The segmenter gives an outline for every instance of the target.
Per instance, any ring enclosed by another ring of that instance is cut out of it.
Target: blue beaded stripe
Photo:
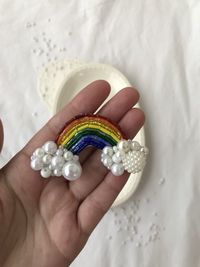
[[[83,136],[93,136],[91,135],[97,136],[103,139],[108,142],[113,146],[116,145],[117,141],[110,136],[108,134],[101,131],[97,129],[93,129],[87,128],[89,129],[85,129],[81,130],[74,134],[74,136],[64,145],[67,150],[70,150],[78,141]]]
[[[106,146],[111,146],[110,143],[101,138],[97,136],[91,135],[86,135],[88,136],[84,136],[69,150],[74,154],[79,154],[85,147],[89,146],[93,146],[98,149],[102,149]]]

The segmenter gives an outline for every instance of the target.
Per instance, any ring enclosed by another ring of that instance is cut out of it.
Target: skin
[[[4,135],[3,134],[3,126],[1,120],[0,121],[0,152],[1,152],[3,144]]]
[[[27,266],[46,267],[66,267],[75,259],[86,243],[93,230],[110,207],[130,176],[126,173],[119,177],[115,177],[104,167],[100,161],[100,152],[93,149],[86,149],[81,154],[81,162],[83,169],[82,177],[74,182],[69,182],[62,177],[60,178],[53,177],[48,179],[41,178],[38,172],[33,171],[30,167],[30,156],[36,148],[42,146],[46,140],[54,140],[66,121],[78,114],[83,113],[94,113],[109,95],[110,87],[108,83],[100,80],[92,83],[85,88],[60,112],[51,119],[29,142],[20,152],[13,157],[9,163],[0,170],[0,266],[5,267],[23,267]],[[100,109],[99,114],[106,116],[119,124],[128,138],[133,138],[144,123],[144,115],[142,111],[133,107],[137,102],[139,98],[138,92],[132,88],[124,88],[118,93]],[[3,131],[2,124],[0,124],[0,148],[3,143]]]

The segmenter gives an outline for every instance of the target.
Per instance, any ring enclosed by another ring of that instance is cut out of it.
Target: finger
[[[125,113],[130,109],[138,102],[139,98],[139,94],[137,90],[131,87],[128,87],[121,90],[113,97],[101,108],[97,114],[107,117],[113,121],[117,123],[118,123]],[[88,158],[95,150],[94,148],[88,147],[88,149],[83,151],[84,152],[80,154],[80,163],[84,163]]]
[[[78,220],[80,227],[84,233],[88,235],[91,234],[91,233],[102,218],[109,209],[112,204],[126,183],[130,174],[129,175],[126,171],[122,176],[114,176],[110,173],[108,173],[106,177],[102,183],[89,195],[81,205],[79,208],[78,215]]]
[[[4,136],[3,131],[3,125],[1,119],[0,120],[0,151],[1,153],[1,148],[2,150]]]
[[[35,149],[40,146],[44,144],[45,141],[51,140],[55,140],[57,136],[67,121],[71,119],[75,116],[81,113],[91,113],[95,112],[108,96],[110,92],[110,86],[107,82],[102,80],[98,80],[90,84],[81,91],[76,97],[71,100],[67,106],[53,117],[47,123],[28,143],[23,150],[29,157]]]
[[[84,199],[88,195],[99,185],[104,178],[105,176],[108,172],[107,168],[105,168],[101,162],[101,160],[100,151],[96,151],[95,153],[90,156],[83,166],[83,174],[80,179],[69,185],[73,193],[80,201]],[[144,115],[142,111],[138,109],[130,109],[126,114],[121,120],[119,124],[119,125],[127,136],[131,138],[134,137],[143,124],[144,122]]]
[[[106,176],[101,182],[87,197],[82,203],[79,208],[78,214],[78,218],[80,225],[85,233],[91,233],[91,232],[110,207],[120,192],[125,184],[129,176],[130,175],[126,172],[121,176],[118,177],[113,175],[105,169],[101,168],[102,176],[103,172],[108,174]],[[140,116],[140,123],[138,120],[138,126],[134,125],[130,126],[135,119],[135,109],[129,111],[123,119],[121,123],[128,137],[129,138],[133,138],[140,128],[144,121],[144,116],[143,112],[138,110],[138,116]],[[99,171],[99,166],[98,169]]]
[[[102,115],[109,118],[110,119],[115,122],[118,123],[120,120],[126,113],[129,110],[136,104],[139,99],[139,95],[138,91],[131,87],[129,88],[125,88],[121,90],[101,108],[98,114]],[[77,198],[84,199],[87,194],[97,185],[98,180],[93,180],[93,176],[88,179],[88,170],[90,167],[90,162],[93,161],[89,157],[95,150],[93,149],[87,150],[80,154],[80,161],[84,168],[83,169],[83,174],[81,178],[74,182],[70,184],[70,187],[73,192],[77,197]],[[98,158],[96,163],[94,162],[91,167],[94,169],[96,168],[96,164],[99,164],[99,158]],[[86,161],[86,157],[89,163],[85,163],[84,165],[82,164]],[[89,170],[89,175],[91,172],[91,170]],[[92,180],[91,182],[90,184],[90,180]]]

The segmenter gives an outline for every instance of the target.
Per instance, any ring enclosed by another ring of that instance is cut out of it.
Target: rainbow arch
[[[85,147],[90,146],[94,146],[95,148],[102,149],[106,146],[112,146],[116,145],[121,139],[125,139],[125,137],[118,126],[112,122],[108,119],[99,115],[88,114],[84,115],[80,115],[67,122],[67,123],[59,135],[56,141],[58,145],[63,147],[70,151],[74,154],[79,154]]]

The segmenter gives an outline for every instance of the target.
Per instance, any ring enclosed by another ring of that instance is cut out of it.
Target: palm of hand
[[[115,177],[104,168],[100,162],[99,157],[99,151],[87,150],[81,155],[83,170],[82,176],[76,181],[72,182],[68,182],[63,178],[59,178],[53,177],[46,180],[41,178],[37,172],[33,172],[30,167],[30,156],[36,147],[41,146],[46,140],[53,140],[68,119],[80,113],[90,113],[95,111],[107,97],[109,93],[109,85],[103,81],[98,81],[91,84],[87,87],[62,111],[49,121],[47,125],[27,144],[25,148],[16,155],[0,172],[0,223],[2,226],[0,230],[0,266],[40,266],[44,267],[65,266],[71,263],[83,247],[92,231],[111,205],[126,182],[129,175],[125,174],[120,177]],[[144,115],[140,110],[131,108],[138,101],[138,94],[133,88],[126,88],[121,91],[114,97],[99,111],[102,115],[106,116],[119,123],[122,128],[128,137],[132,138],[144,123]]]

